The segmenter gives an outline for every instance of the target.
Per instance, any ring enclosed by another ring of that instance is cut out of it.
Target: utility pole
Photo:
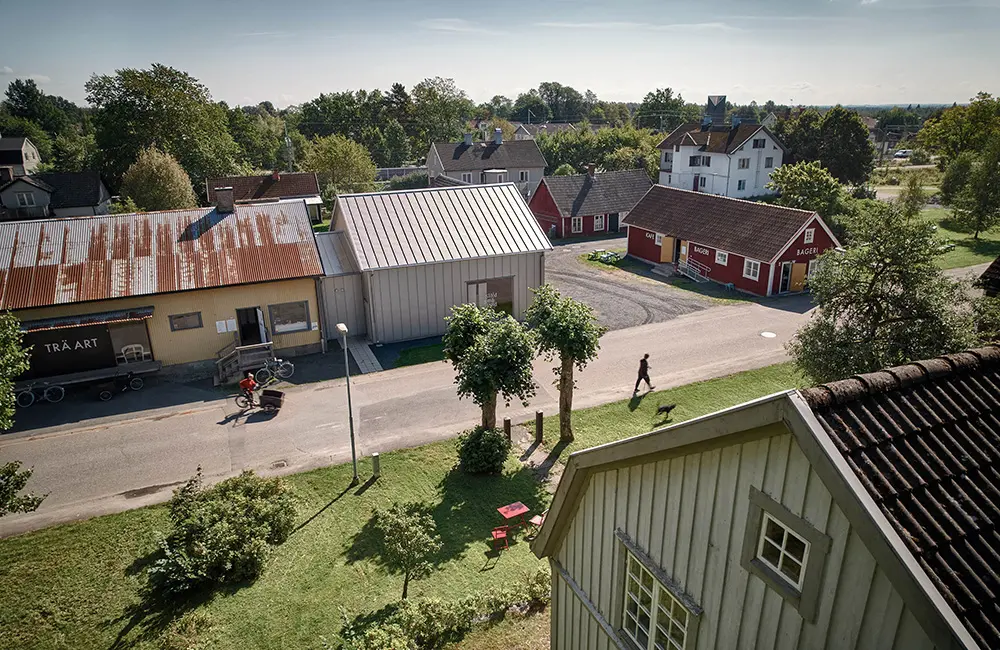
[[[284,120],[284,142],[286,150],[286,166],[289,173],[293,172],[294,151],[290,137],[288,133],[287,120]]]
[[[527,124],[530,125],[531,123],[531,121],[532,113],[530,109],[526,108],[527,114]]]

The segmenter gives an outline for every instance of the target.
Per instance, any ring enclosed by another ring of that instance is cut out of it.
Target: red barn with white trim
[[[755,295],[766,296],[804,291],[806,280],[813,270],[815,258],[828,249],[839,247],[840,243],[818,213],[656,185],[645,195],[623,221],[628,227],[628,255],[657,264],[674,264],[683,273],[698,280],[712,280]]]

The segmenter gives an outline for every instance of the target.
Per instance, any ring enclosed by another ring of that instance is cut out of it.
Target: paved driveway
[[[625,249],[626,241],[625,236],[613,239],[556,245],[553,251],[546,256],[546,280],[563,294],[590,305],[595,311],[600,323],[613,330],[667,321],[682,315],[701,310],[716,304],[709,298],[678,289],[658,280],[620,271],[603,271],[581,262],[578,257],[595,249]]]

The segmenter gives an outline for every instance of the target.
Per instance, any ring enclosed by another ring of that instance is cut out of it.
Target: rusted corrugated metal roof
[[[551,250],[551,245],[514,184],[506,183],[345,195],[337,196],[335,223],[345,223],[360,270],[366,271],[451,261],[511,255]]]
[[[237,206],[233,214],[216,213],[215,208],[0,223],[0,309],[18,309],[323,275],[322,269],[304,202]]]

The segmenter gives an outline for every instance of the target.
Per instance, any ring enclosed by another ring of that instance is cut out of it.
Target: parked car
[[[912,153],[912,150],[906,149],[900,149],[894,153],[894,158],[909,158]]]

